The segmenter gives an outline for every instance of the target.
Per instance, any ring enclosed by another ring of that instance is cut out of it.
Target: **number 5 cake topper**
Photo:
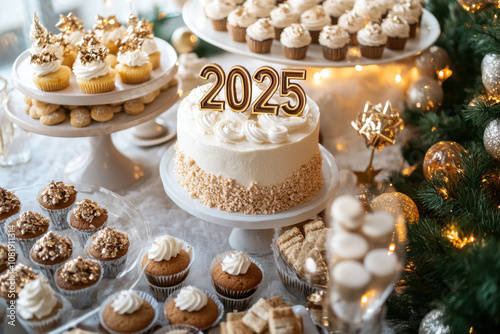
[[[249,71],[244,67],[239,65],[232,67],[226,76],[224,71],[220,65],[212,63],[204,66],[199,73],[200,77],[206,80],[212,75],[215,77],[215,82],[199,101],[199,110],[205,110],[224,111],[226,102],[231,110],[235,112],[244,112],[251,106],[251,114],[270,114],[277,115],[280,108],[285,115],[293,117],[300,116],[305,108],[307,101],[307,97],[302,87],[296,83],[291,83],[290,80],[306,80],[306,69],[281,69],[281,85],[279,73],[273,68],[268,66],[260,67],[251,78]],[[262,83],[266,77],[269,78],[269,84],[262,92],[252,104],[252,79],[258,83]],[[294,106],[291,99],[281,105],[269,103],[269,101],[277,90],[280,85],[280,96],[285,97],[293,96],[295,101]],[[235,83],[237,78],[241,80],[242,93],[239,99]],[[216,100],[217,96],[225,85],[225,92],[226,100]]]

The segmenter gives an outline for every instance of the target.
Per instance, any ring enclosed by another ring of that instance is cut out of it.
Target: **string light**
[[[395,249],[395,244],[393,243],[391,243],[389,247],[388,255],[392,255],[390,254],[394,253]]]
[[[448,66],[447,66],[443,69],[438,71],[437,74],[438,80],[443,81],[447,79],[452,75],[452,71],[450,70]]]
[[[361,65],[356,65],[355,67],[356,71],[361,72],[363,68]]]
[[[469,237],[460,237],[459,232],[455,229],[456,228],[452,226],[447,229],[445,233],[447,238],[455,247],[460,248],[460,249],[476,240],[472,235]]]
[[[402,80],[402,78],[400,74],[397,74],[395,77],[395,81],[396,83],[400,83]]]

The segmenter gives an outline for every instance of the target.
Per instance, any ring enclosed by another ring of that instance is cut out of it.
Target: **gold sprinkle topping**
[[[49,228],[50,220],[38,213],[35,213],[31,211],[27,211],[22,213],[16,221],[15,219],[15,225],[20,231],[22,235],[29,234],[35,234],[39,232],[45,232]]]
[[[35,39],[39,39],[45,37],[46,31],[46,29],[40,22],[35,12],[33,15],[33,20],[34,24],[33,25],[34,29],[31,32],[33,38]]]
[[[138,17],[132,12],[130,12],[127,19],[127,23],[128,27],[135,27],[137,25],[138,21]]]
[[[127,234],[119,232],[114,228],[107,227],[97,233],[97,235],[92,236],[93,239],[91,247],[98,251],[103,259],[111,259],[116,257],[119,252],[126,250],[129,246],[129,239]]]
[[[103,17],[99,15],[97,15],[96,22],[93,28],[95,30],[108,31],[112,31],[120,27],[121,27],[121,25],[117,20],[115,15],[112,15],[106,18]]]
[[[106,58],[108,53],[108,49],[105,47],[101,47],[99,48],[89,48],[79,53],[79,59],[81,63],[85,65],[86,64],[98,61],[104,61]]]
[[[30,63],[32,64],[36,64],[41,65],[45,63],[49,63],[58,60],[54,52],[45,49],[44,48],[40,54],[32,54],[31,57]]]
[[[80,31],[84,29],[83,26],[83,20],[82,20],[77,17],[71,12],[66,16],[60,13],[60,18],[56,25],[55,25],[62,33],[67,34],[68,34],[75,31]]]
[[[391,18],[393,22],[398,24],[402,24],[404,23],[402,19],[397,15],[392,15],[392,18]]]
[[[39,259],[43,261],[54,261],[58,259],[64,260],[70,257],[72,253],[72,242],[69,237],[55,234],[51,231],[47,233],[35,243],[32,254],[34,255],[34,258]]]
[[[95,218],[108,213],[107,209],[99,206],[99,204],[95,202],[88,199],[84,199],[84,200],[77,202],[74,211],[74,213],[77,219],[85,221],[91,223]]]
[[[131,51],[140,50],[144,40],[140,39],[133,35],[132,36],[128,35],[124,39],[120,39],[117,43],[118,46],[119,44],[119,54],[121,53],[125,53],[129,51]]]
[[[45,203],[55,205],[59,203],[67,203],[71,196],[75,195],[77,192],[74,187],[74,186],[66,184],[62,182],[57,182],[51,181],[51,183],[45,187],[42,191],[40,196]]]
[[[65,282],[72,284],[87,284],[91,285],[98,281],[101,274],[101,268],[99,264],[89,259],[84,259],[80,256],[73,260],[67,261],[62,268],[60,273]]]
[[[101,39],[97,36],[96,36],[94,32],[87,33],[89,34],[84,35],[80,41],[76,43],[76,45],[78,52],[83,52],[90,48],[100,47],[101,43]]]
[[[0,188],[0,214],[7,213],[14,209],[18,208],[20,206],[20,202],[18,198],[14,193],[7,190],[1,187]]]
[[[12,287],[14,287],[15,299],[17,299],[17,295],[21,289],[25,286],[25,284],[37,278],[39,276],[34,273],[32,269],[28,267],[21,264],[17,264],[13,269],[8,271],[4,275],[0,276],[0,291],[2,295],[6,296],[12,292]]]

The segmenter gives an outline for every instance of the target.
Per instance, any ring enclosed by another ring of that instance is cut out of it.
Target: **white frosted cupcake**
[[[208,18],[211,20],[214,30],[219,31],[226,31],[227,18],[230,13],[238,7],[233,1],[223,0],[213,0],[205,6],[205,12]]]
[[[406,20],[409,25],[410,29],[409,34],[409,38],[413,38],[416,36],[417,30],[418,25],[421,14],[422,9],[420,5],[420,12],[418,9],[419,3],[413,3],[412,2],[413,6],[402,3],[398,3],[393,6],[391,11],[392,15],[395,15],[402,18]]]
[[[358,45],[357,36],[357,32],[362,29],[365,25],[365,20],[363,17],[353,10],[352,10],[345,13],[339,17],[338,21],[338,25],[349,33],[350,37],[350,45]]]
[[[308,48],[312,40],[308,30],[301,24],[292,24],[292,25],[284,29],[280,37],[280,41],[282,45],[285,58],[293,59],[297,60],[305,58]]]
[[[149,61],[149,57],[147,53],[141,50],[140,46],[141,42],[134,38],[134,41],[129,42],[120,46],[120,50],[117,57],[118,64],[114,67],[118,73],[123,83],[128,84],[137,84],[142,83],[150,79],[151,72],[153,67],[152,63]]]
[[[77,17],[71,12],[66,16],[60,13],[60,18],[55,27],[58,28],[64,36],[67,41],[68,41],[69,45],[72,49],[75,49],[77,44],[87,32],[84,30],[83,21]]]
[[[73,66],[73,73],[74,73],[78,84],[82,92],[86,94],[95,94],[108,92],[114,90],[115,86],[115,80],[116,72],[112,69],[109,61],[107,58],[107,54],[108,50],[105,48],[94,49],[93,47],[80,52]]]
[[[293,12],[300,15],[305,11],[317,5],[320,2],[317,0],[288,0],[289,3],[292,8]]]
[[[387,48],[394,50],[403,50],[405,46],[406,42],[409,37],[410,28],[407,22],[402,18],[396,15],[390,15],[384,19],[381,25],[383,33],[387,36]]]
[[[319,36],[319,43],[322,47],[323,55],[326,59],[337,61],[345,59],[350,39],[349,35],[347,32],[337,25],[330,25],[324,27],[321,32]]]
[[[381,58],[387,42],[387,37],[382,31],[381,26],[377,23],[368,23],[366,27],[362,29],[358,32],[357,37],[359,43],[361,55],[368,58],[375,59]]]
[[[227,20],[227,29],[230,35],[234,41],[239,42],[245,42],[246,28],[257,21],[257,17],[249,12],[245,7],[241,6],[229,13]]]
[[[292,8],[289,2],[284,2],[280,4],[276,8],[272,10],[270,14],[271,22],[275,29],[275,39],[279,40],[281,34],[284,28],[294,23],[299,23],[300,15],[292,11]]]
[[[408,7],[411,12],[419,18],[417,26],[419,27],[421,22],[421,20],[423,13],[423,8],[425,5],[425,0],[423,4],[421,0],[401,0],[400,3]]]
[[[106,18],[97,15],[95,24],[93,30],[97,36],[101,39],[102,43],[106,46],[111,54],[117,54],[119,49],[118,48],[118,41],[126,36],[126,29],[119,23],[114,15],[110,16]]]
[[[269,18],[261,18],[254,23],[249,26],[246,30],[246,41],[249,48],[251,52],[258,53],[267,53],[270,51],[273,41],[275,37],[275,31],[273,26]]]
[[[332,21],[332,24],[337,24],[338,20],[338,18],[342,15],[347,11],[352,10],[354,5],[354,1],[346,0],[326,0],[323,4],[325,11],[330,17]]]
[[[382,18],[385,18],[396,2],[394,1],[396,0],[379,0],[378,3],[381,7],[382,13]]]
[[[324,26],[331,24],[331,20],[330,16],[326,14],[323,6],[318,5],[301,14],[300,22],[309,32],[311,36],[312,41],[313,45],[318,43],[319,35]]]
[[[269,17],[271,11],[276,8],[274,0],[246,0],[244,4],[243,5],[248,11],[250,13],[254,15],[258,18],[262,18]]]
[[[32,80],[40,90],[49,92],[61,90],[69,86],[70,82],[69,81],[71,73],[71,70],[68,66],[62,65],[62,58],[57,57],[54,52],[44,48],[41,53],[33,54],[31,56],[30,65],[33,72]]]
[[[353,10],[363,17],[367,22],[380,22],[382,15],[387,11],[378,1],[368,0],[357,0],[353,8]]]

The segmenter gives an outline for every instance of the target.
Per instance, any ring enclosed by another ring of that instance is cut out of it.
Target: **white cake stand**
[[[252,255],[260,256],[270,254],[270,245],[275,228],[292,225],[310,218],[325,209],[332,196],[338,182],[338,169],[334,159],[330,152],[320,145],[320,149],[323,159],[322,169],[323,185],[316,195],[310,200],[286,211],[273,214],[249,215],[237,212],[233,213],[222,211],[214,207],[210,208],[202,203],[196,198],[190,198],[185,190],[177,181],[177,177],[174,172],[174,145],[171,145],[162,157],[160,164],[160,174],[166,194],[181,208],[192,215],[209,222],[233,228],[229,238],[230,245],[234,248]]]

